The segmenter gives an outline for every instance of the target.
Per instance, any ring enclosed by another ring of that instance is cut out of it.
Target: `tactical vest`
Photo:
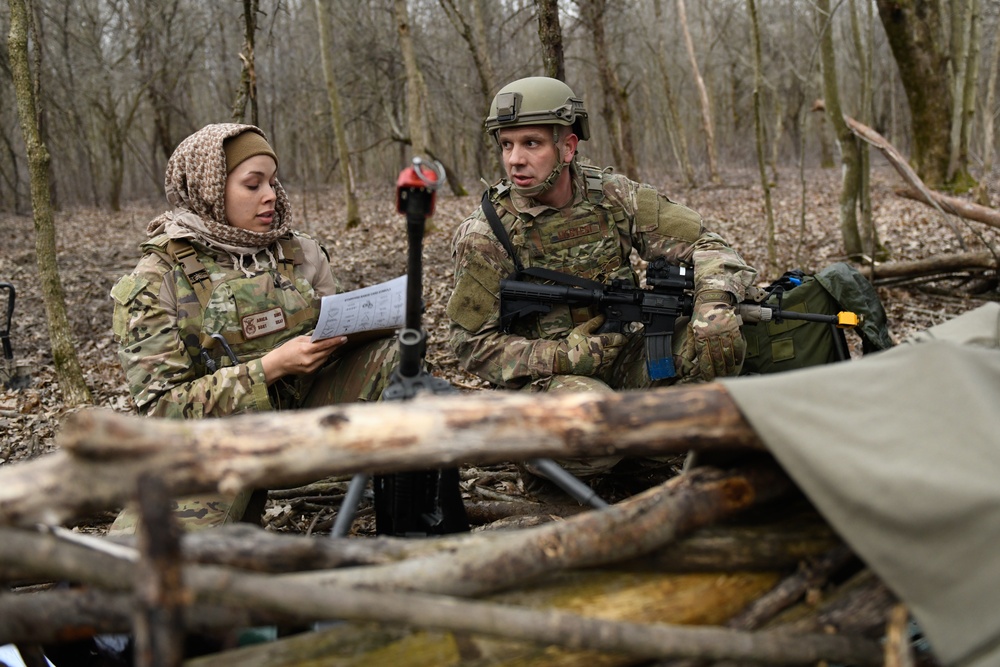
[[[240,269],[221,264],[208,254],[200,253],[185,239],[169,239],[164,235],[145,243],[142,249],[156,253],[174,265],[168,277],[174,281],[177,300],[177,325],[186,348],[202,375],[218,368],[257,359],[287,340],[313,330],[318,316],[318,301],[311,285],[305,279],[295,277],[294,267],[303,263],[302,248],[295,236],[279,239],[284,259],[278,260],[278,269],[258,272],[248,278]]]
[[[535,219],[530,225],[522,221],[510,200],[508,184],[502,184],[492,188],[491,195],[505,229],[511,231],[511,240],[524,267],[538,267],[578,276],[599,282],[607,282],[613,279],[626,279],[635,284],[637,279],[627,257],[623,257],[620,225],[627,224],[625,210],[604,200],[602,171],[589,165],[578,165],[587,183],[582,201],[574,205],[569,216],[558,214],[547,214]]]
[[[548,213],[532,220],[520,216],[511,203],[509,183],[501,183],[487,191],[501,222],[503,232],[507,232],[520,269],[538,268],[603,283],[616,279],[624,280],[633,286],[639,283],[628,257],[623,256],[622,227],[628,224],[625,210],[605,200],[602,170],[590,165],[578,164],[587,184],[582,200],[573,206],[568,216],[557,213]],[[571,309],[567,306],[556,306],[546,315],[517,324],[515,333],[534,338],[555,338],[596,315],[596,307]]]

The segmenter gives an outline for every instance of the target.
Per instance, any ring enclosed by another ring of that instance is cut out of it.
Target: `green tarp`
[[[1000,305],[989,304],[933,328],[899,346],[849,362],[770,375],[735,378],[723,381],[739,408],[791,477],[844,539],[909,607],[944,664],[981,667],[1000,665]]]

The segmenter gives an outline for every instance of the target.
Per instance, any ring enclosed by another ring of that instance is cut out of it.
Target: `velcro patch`
[[[500,277],[511,271],[512,267],[503,268],[497,265],[496,259],[471,246],[462,256],[461,264],[456,271],[456,282],[446,309],[448,316],[468,331],[476,332],[489,320],[499,317],[499,283]]]
[[[247,340],[251,340],[286,329],[288,325],[285,316],[284,312],[279,306],[275,308],[246,316],[242,318],[241,323],[244,336]]]

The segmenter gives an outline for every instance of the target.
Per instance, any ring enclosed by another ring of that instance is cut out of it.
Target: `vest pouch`
[[[202,323],[203,338],[219,333],[227,342],[241,363],[258,358],[288,339],[311,330],[316,320],[317,312],[310,298],[298,291],[293,283],[273,272],[264,272],[248,278],[241,273],[233,272],[225,280],[215,285],[203,312]]]

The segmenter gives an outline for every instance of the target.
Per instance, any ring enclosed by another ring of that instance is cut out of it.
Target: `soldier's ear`
[[[577,135],[573,133],[568,133],[564,139],[562,153],[563,162],[568,163],[572,162],[577,150],[579,139]]]

